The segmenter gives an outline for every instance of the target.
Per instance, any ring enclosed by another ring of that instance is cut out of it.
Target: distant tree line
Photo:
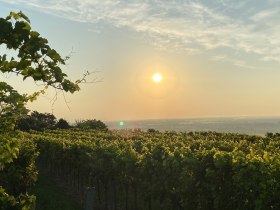
[[[66,120],[62,118],[58,119],[52,114],[50,113],[40,113],[36,111],[34,111],[22,117],[18,120],[16,124],[16,128],[23,131],[27,131],[31,130],[42,131],[46,129],[64,129],[77,128],[85,130],[90,129],[103,130],[107,131],[108,129],[106,124],[99,120],[93,119],[84,120],[80,120],[76,121],[74,125],[70,125],[70,123]]]

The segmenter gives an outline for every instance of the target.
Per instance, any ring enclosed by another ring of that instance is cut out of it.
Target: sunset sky
[[[102,120],[126,120],[207,117],[246,116],[280,116],[280,0],[274,0],[173,0],[144,0],[140,1],[126,0],[27,0],[0,0],[0,17],[6,17],[10,11],[22,11],[30,18],[32,28],[49,40],[49,44],[63,56],[72,55],[64,71],[74,80],[81,78],[86,71],[95,72],[88,77],[88,81],[101,81],[93,83],[83,84],[79,93],[60,95],[53,105],[54,92],[50,91],[34,103],[29,105],[30,109],[42,112],[52,112],[58,117],[62,117],[68,120],[96,118]],[[10,75],[1,75],[1,80],[7,81],[21,93],[30,92],[39,88],[30,80],[21,83],[21,78]],[[161,82],[153,82],[153,76],[156,72],[162,76]],[[6,49],[0,48],[0,53],[7,53]]]

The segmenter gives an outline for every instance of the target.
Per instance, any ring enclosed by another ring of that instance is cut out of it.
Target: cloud
[[[126,28],[144,34],[155,45],[160,49],[177,50],[183,50],[189,54],[193,54],[212,51],[219,49],[241,53],[258,55],[262,61],[275,61],[280,62],[280,49],[277,47],[280,43],[279,31],[280,32],[279,20],[280,8],[273,7],[268,3],[263,3],[261,7],[257,6],[254,1],[240,1],[218,0],[206,1],[198,0],[194,1],[188,0],[183,1],[177,0],[156,0],[152,1],[146,0],[141,1],[131,0],[51,0],[47,1],[39,0],[0,0],[0,1],[29,8],[75,21],[93,23],[103,22],[121,28]]]

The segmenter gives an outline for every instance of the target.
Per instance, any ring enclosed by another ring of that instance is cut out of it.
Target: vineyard
[[[37,160],[38,167],[50,176],[54,177],[67,185],[84,201],[86,189],[94,189],[92,201],[96,209],[131,209],[135,210],[150,209],[201,209],[205,210],[220,209],[234,210],[239,209],[280,209],[280,139],[279,135],[268,135],[264,137],[236,134],[208,132],[197,132],[183,133],[150,131],[152,132],[134,131],[84,131],[72,129],[73,130],[55,130],[39,132],[20,133],[22,141],[34,142],[40,154]]]

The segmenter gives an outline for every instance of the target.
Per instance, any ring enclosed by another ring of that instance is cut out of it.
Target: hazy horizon
[[[86,71],[95,72],[87,78],[87,82],[102,81],[82,85],[79,93],[60,95],[53,104],[55,93],[52,89],[28,106],[30,110],[53,113],[57,118],[64,118],[72,122],[78,119],[98,119],[106,121],[160,119],[180,119],[222,117],[280,117],[280,50],[279,46],[280,18],[280,2],[275,0],[261,1],[250,0],[246,1],[215,0],[177,1],[121,1],[107,0],[103,1],[91,0],[53,0],[49,1],[35,0],[28,1],[18,0],[0,0],[1,17],[7,16],[10,11],[22,11],[30,18],[32,28],[49,40],[49,44],[64,57],[70,54],[71,58],[64,69],[72,80],[80,79]],[[23,79],[10,75],[2,75],[1,80],[6,81],[22,93],[31,92],[40,88],[32,80],[20,81]],[[0,48],[0,52],[9,53],[7,49]],[[160,74],[160,78],[154,78],[155,74]]]
[[[222,117],[218,118],[209,118],[175,119],[152,119],[147,120],[115,121],[104,121],[110,130],[129,130],[140,129],[144,131],[151,129],[153,129],[164,132],[166,131],[187,132],[213,132],[234,133],[255,135],[259,135],[264,136],[268,133],[279,133],[280,127],[280,118],[278,117],[267,118],[267,117],[260,118],[246,117]]]

